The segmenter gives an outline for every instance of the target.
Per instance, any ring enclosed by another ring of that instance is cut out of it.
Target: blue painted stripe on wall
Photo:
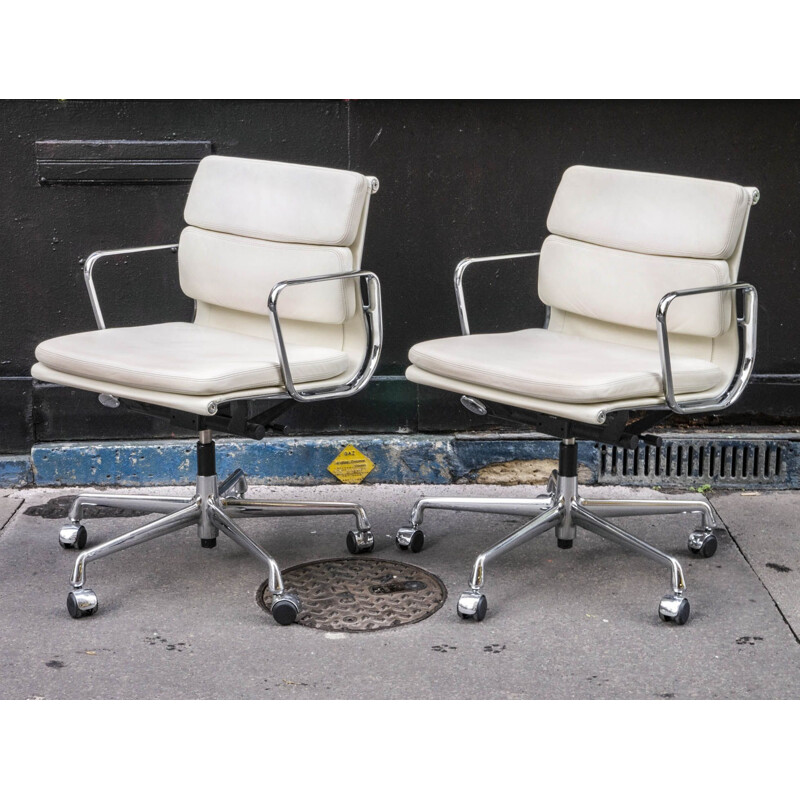
[[[376,464],[364,483],[415,483],[448,484],[461,479],[470,480],[480,468],[489,464],[521,459],[557,458],[557,443],[549,440],[468,439],[428,436],[354,436],[350,437],[285,438],[260,441],[227,439],[217,441],[217,463],[219,476],[225,476],[239,466],[255,482],[288,485],[335,484],[339,481],[328,471],[328,466],[346,445],[353,445]],[[195,442],[188,440],[139,442],[70,443],[33,447],[32,460],[35,484],[42,486],[116,485],[125,486],[152,485],[187,485],[195,482]],[[579,455],[590,468],[594,465],[594,450],[590,446]]]

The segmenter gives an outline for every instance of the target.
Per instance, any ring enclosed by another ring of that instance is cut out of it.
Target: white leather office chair
[[[201,161],[189,192],[180,244],[96,252],[85,261],[84,274],[98,329],[54,338],[38,345],[32,375],[39,380],[99,393],[102,403],[160,416],[198,431],[196,490],[193,497],[98,494],[79,495],[59,536],[63,548],[84,550],[87,536],[80,519],[87,505],[164,512],[163,518],[80,553],[75,561],[67,607],[74,618],[91,615],[98,609],[96,593],[84,586],[86,563],[196,523],[202,546],[213,547],[221,531],[262,561],[268,570],[274,619],[284,625],[295,620],[301,600],[286,592],[277,562],[237,526],[236,518],[297,515],[352,514],[357,526],[346,535],[349,552],[369,552],[374,544],[369,522],[361,505],[343,502],[269,502],[247,499],[247,480],[240,469],[220,482],[217,478],[212,430],[259,439],[290,405],[351,396],[361,389],[375,372],[381,348],[382,329],[379,280],[373,273],[360,271],[370,196],[379,188],[377,179],[348,171],[212,155]],[[181,289],[196,302],[194,320],[125,328],[106,328],[92,279],[93,268],[100,259],[169,247],[177,250]]]
[[[412,509],[410,525],[398,530],[397,546],[419,552],[425,540],[421,527],[424,511],[438,509],[519,515],[533,518],[476,559],[468,588],[460,597],[456,608],[461,618],[483,619],[488,605],[483,591],[486,564],[495,557],[553,528],[560,548],[572,547],[577,526],[669,565],[672,590],[659,602],[660,619],[684,625],[690,614],[680,562],[610,523],[609,517],[690,512],[701,515],[703,521],[689,538],[689,551],[708,558],[717,548],[715,529],[721,526],[710,504],[701,496],[691,501],[582,499],[577,486],[577,437],[632,448],[640,440],[657,444],[657,438],[643,432],[671,414],[712,413],[731,405],[742,392],[752,372],[756,340],[756,290],[749,284],[736,282],[750,207],[758,201],[758,190],[715,181],[665,175],[576,166],[565,171],[547,218],[549,235],[538,252],[462,260],[454,272],[462,336],[422,342],[410,349],[407,376],[411,381],[461,394],[462,404],[474,413],[523,423],[561,439],[559,469],[552,474],[546,495],[533,499],[421,498]],[[473,264],[523,258],[539,256],[538,294],[549,310],[545,328],[484,335],[470,332],[462,288],[463,273]]]

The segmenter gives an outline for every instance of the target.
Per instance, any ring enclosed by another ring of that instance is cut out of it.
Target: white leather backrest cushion
[[[215,231],[271,241],[336,246],[351,246],[355,240],[369,187],[367,177],[349,171],[251,159],[216,156],[209,156],[201,160],[191,186],[184,214],[188,225]]]
[[[178,255],[181,288],[187,296],[218,306],[264,315],[268,314],[267,301],[271,289],[279,281],[318,275],[350,272],[353,268],[353,255],[349,247],[327,247],[266,241],[191,227],[186,227],[181,235]],[[355,279],[346,281],[328,281],[301,287],[288,287],[279,298],[278,312],[282,318],[340,325],[355,312]]]
[[[724,260],[706,260],[648,255],[605,247],[551,235],[544,242],[541,250],[538,288],[540,299],[547,305],[583,316],[636,328],[656,330],[655,316],[659,300],[668,293],[677,289],[728,284],[730,280],[729,264]],[[731,321],[731,292],[720,292],[675,299],[667,316],[668,331],[698,336],[715,337],[727,330]]]
[[[565,170],[550,210],[546,226],[551,233],[607,247],[655,255],[708,259],[727,259],[732,255],[740,235],[751,197],[744,188],[730,183],[667,175],[579,166]]]

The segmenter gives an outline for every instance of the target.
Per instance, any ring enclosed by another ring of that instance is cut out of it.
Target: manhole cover
[[[359,632],[383,629],[418,622],[432,615],[444,604],[447,594],[445,587],[438,577],[414,565],[393,561],[359,558],[347,558],[311,562],[290,567],[282,572],[285,587],[300,598],[302,609],[296,621],[303,626],[333,631]],[[256,600],[264,610],[270,611],[272,598],[266,581],[259,587]]]

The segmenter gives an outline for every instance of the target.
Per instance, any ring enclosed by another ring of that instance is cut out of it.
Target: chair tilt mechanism
[[[177,244],[99,252],[86,259],[84,274],[98,330],[51,338],[37,346],[33,378],[98,393],[103,404],[167,418],[177,426],[197,431],[197,482],[192,497],[119,494],[81,494],[74,502],[59,537],[62,548],[82,550],[75,562],[66,607],[73,618],[90,616],[99,609],[95,592],[85,586],[86,563],[195,524],[202,547],[214,547],[222,532],[262,562],[268,574],[272,616],[279,624],[293,623],[301,607],[300,598],[286,591],[277,562],[236,523],[244,518],[347,514],[356,520],[345,540],[350,553],[371,552],[374,542],[367,516],[360,504],[348,502],[270,502],[247,498],[247,479],[239,468],[221,481],[217,475],[213,430],[261,440],[268,431],[281,432],[277,419],[293,405],[351,396],[365,386],[375,371],[381,350],[382,332],[380,287],[377,275],[360,270],[370,196],[378,190],[378,180],[348,171],[212,155],[200,162],[184,211],[187,224]],[[159,249],[177,251],[181,288],[195,303],[194,320],[128,328],[106,328],[91,271],[99,260]],[[83,514],[88,505],[161,513],[165,516],[88,550]]]
[[[559,467],[551,474],[546,493],[532,499],[422,497],[413,507],[409,525],[397,531],[396,546],[418,552],[424,546],[423,515],[433,509],[513,515],[530,518],[514,532],[476,557],[467,589],[458,599],[457,612],[462,619],[483,620],[488,606],[484,590],[488,562],[551,529],[560,548],[572,548],[578,527],[644,555],[670,568],[670,588],[657,607],[660,620],[683,625],[690,616],[684,573],[677,559],[630,535],[609,520],[616,517],[685,513],[700,516],[687,542],[690,553],[706,558],[715,554],[720,523],[708,500],[597,499],[579,496],[576,438],[634,448],[639,440],[658,445],[658,439],[645,431],[673,414],[703,414],[728,408],[740,395],[752,374],[756,342],[756,291],[751,284],[736,282],[749,212],[759,197],[758,190],[721,182],[656,174],[576,166],[564,173],[547,219],[549,235],[540,251],[465,259],[455,269],[455,285],[462,335],[419,343],[410,350],[407,378],[418,383],[457,393],[470,412],[529,425],[560,440]],[[545,328],[490,334],[471,334],[463,292],[463,275],[472,264],[538,257],[538,294],[548,311]]]

